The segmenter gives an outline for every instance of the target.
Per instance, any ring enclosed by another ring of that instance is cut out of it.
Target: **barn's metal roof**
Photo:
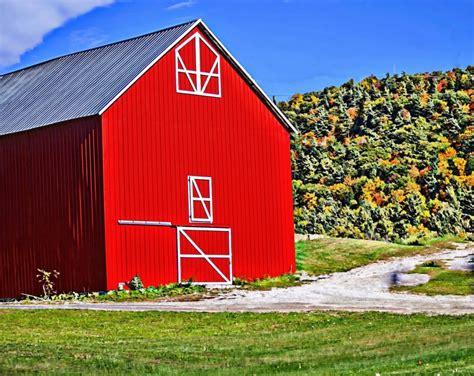
[[[166,29],[138,37],[64,56],[0,76],[0,135],[19,132],[63,121],[97,114],[108,104],[159,56],[195,25],[196,21],[192,21]]]
[[[145,35],[129,39],[60,57],[0,76],[0,136],[24,131],[72,119],[101,114],[134,82],[152,65],[185,36],[188,31],[198,25],[202,26],[203,31],[213,40],[234,66],[242,75],[275,115],[289,131],[298,132],[285,116],[201,20],[195,20]]]

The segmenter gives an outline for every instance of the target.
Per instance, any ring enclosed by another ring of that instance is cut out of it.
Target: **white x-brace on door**
[[[178,278],[178,282],[182,282],[190,280],[196,283],[203,283],[210,284],[214,283],[223,284],[231,284],[233,279],[232,270],[232,251],[231,228],[203,227],[177,227]]]

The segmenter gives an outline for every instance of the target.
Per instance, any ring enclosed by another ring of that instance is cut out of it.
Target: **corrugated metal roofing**
[[[0,76],[0,136],[23,131],[63,121],[97,114],[117,96],[159,56],[190,29],[197,21],[193,21],[138,37],[64,56]]]

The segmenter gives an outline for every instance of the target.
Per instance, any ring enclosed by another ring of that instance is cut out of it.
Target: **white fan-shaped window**
[[[176,78],[177,92],[204,96],[221,97],[220,56],[213,48],[199,33],[195,33],[184,42],[181,46],[177,48],[175,53],[176,61]]]

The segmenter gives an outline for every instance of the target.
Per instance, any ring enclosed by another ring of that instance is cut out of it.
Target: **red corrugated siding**
[[[137,272],[147,285],[177,281],[176,237],[174,228],[118,226],[117,219],[169,221],[181,225],[188,225],[187,175],[211,176],[214,190],[214,226],[230,227],[232,231],[234,276],[249,278],[272,276],[295,270],[290,157],[288,133],[252,90],[226,60],[221,60],[222,98],[212,98],[176,93],[174,51],[165,56],[122,95],[103,115],[104,175],[107,271],[107,288],[115,288],[118,282],[130,279]]]
[[[101,290],[105,288],[105,269],[101,135],[99,118],[88,118],[63,123],[17,134],[0,137],[0,297],[15,297],[23,293],[40,294],[40,287],[36,277],[38,267],[50,271],[56,268],[61,274],[57,284],[59,291]]]

